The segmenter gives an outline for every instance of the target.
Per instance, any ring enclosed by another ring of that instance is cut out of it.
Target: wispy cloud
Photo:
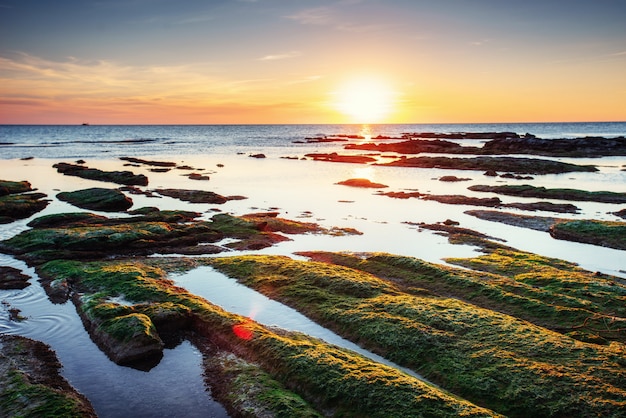
[[[299,51],[290,51],[290,52],[278,54],[274,54],[266,55],[258,59],[258,60],[263,61],[272,61],[286,59],[297,57],[302,55],[303,54]]]
[[[360,33],[378,31],[397,26],[397,24],[382,23],[376,22],[370,23],[359,20],[355,21],[352,6],[362,2],[358,0],[348,0],[337,3],[334,7],[327,6],[323,7],[305,9],[293,14],[284,17],[290,19],[304,25],[328,26],[340,31]],[[347,11],[342,9],[348,7]]]

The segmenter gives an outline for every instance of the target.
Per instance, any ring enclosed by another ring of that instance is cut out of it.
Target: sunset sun
[[[381,79],[373,77],[361,77],[351,79],[340,86],[335,93],[336,94],[334,106],[337,110],[350,118],[352,122],[359,123],[377,123],[381,122],[392,113],[394,105],[395,96],[394,92],[387,82]]]

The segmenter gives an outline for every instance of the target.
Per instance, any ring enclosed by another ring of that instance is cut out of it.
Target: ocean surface
[[[280,148],[284,150],[302,148],[301,144],[293,143],[308,137],[340,134],[369,136],[374,137],[378,135],[397,136],[406,132],[514,132],[519,134],[530,133],[543,138],[570,138],[588,136],[612,137],[626,135],[626,122],[595,122],[589,123],[444,124],[440,124],[318,125],[99,125],[0,125],[0,158],[7,159],[31,157],[48,158],[113,158],[123,156],[161,155],[165,156],[211,154],[230,154],[234,152],[252,152],[263,149]]]

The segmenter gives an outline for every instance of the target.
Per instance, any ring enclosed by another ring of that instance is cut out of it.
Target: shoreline
[[[369,321],[354,329],[351,315],[364,308],[363,316],[385,322],[366,306],[402,306],[409,318],[429,330],[431,318],[417,313],[417,306],[443,306],[462,315],[477,315],[487,322],[532,321],[532,333],[556,332],[542,337],[557,346],[574,341],[598,352],[608,368],[624,343],[620,328],[604,333],[593,328],[597,319],[579,308],[607,296],[604,285],[590,291],[589,301],[563,283],[562,307],[549,314],[553,298],[532,283],[547,265],[558,280],[573,274],[590,287],[605,282],[622,289],[625,276],[622,250],[558,240],[547,233],[479,219],[466,211],[477,209],[489,192],[471,190],[471,185],[520,185],[524,182],[552,189],[590,184],[612,184],[616,193],[621,185],[610,180],[624,177],[620,166],[599,166],[599,172],[539,175],[531,179],[486,176],[480,171],[346,164],[287,158],[279,148],[227,155],[90,159],[79,163],[80,169],[96,169],[108,176],[126,169],[148,180],[132,187],[59,173],[53,165],[77,161],[50,159],[7,160],[0,168],[0,180],[30,181],[34,192],[47,194],[48,206],[31,217],[0,226],[3,248],[34,266],[49,294],[72,299],[93,339],[115,361],[124,364],[162,351],[171,330],[193,330],[219,349],[224,363],[208,363],[204,365],[224,386],[217,392],[229,411],[238,411],[237,400],[225,396],[236,383],[232,378],[232,370],[260,370],[307,402],[315,410],[346,407],[341,400],[313,396],[330,383],[297,374],[298,383],[287,382],[281,376],[294,366],[290,354],[301,337],[268,328],[214,308],[211,302],[172,288],[162,268],[171,274],[194,265],[210,264],[302,312],[380,355],[385,355],[398,347],[381,344],[375,327],[368,334]],[[447,373],[427,366],[403,348],[390,358],[412,369],[450,391],[477,404],[455,404],[444,393],[436,393],[442,408],[465,408],[481,415],[476,406],[498,409],[504,393],[477,394],[474,385],[449,385]],[[578,200],[557,217],[567,220],[596,219],[625,223],[618,215],[620,204]],[[112,192],[125,197],[124,207],[95,210],[77,209],[83,196],[71,205],[57,194],[88,190],[95,193]],[[542,210],[532,212],[525,197],[502,194],[488,200],[514,213],[538,218],[555,213]],[[446,351],[464,359],[475,340],[468,336],[467,346],[449,345]],[[332,311],[309,302],[309,293],[332,301]],[[306,343],[325,356],[343,356],[316,342]],[[282,278],[282,270],[302,274],[303,283],[320,274],[306,289],[288,273]],[[594,389],[613,384],[600,371],[594,378]],[[154,285],[162,295],[155,299],[143,284],[162,276]],[[493,351],[516,345],[515,338],[503,344],[493,339]],[[381,190],[407,194],[415,198],[381,196]],[[193,204],[187,197],[205,195],[211,199]],[[567,370],[583,380],[586,372],[573,367]],[[536,390],[542,385],[526,374],[526,382]],[[283,354],[268,354],[268,343],[281,349]],[[439,391],[413,382],[414,390]],[[479,322],[468,321],[467,325],[482,333]],[[267,274],[248,276],[251,266]],[[444,176],[454,176],[465,181],[439,181]],[[129,281],[118,286],[109,276]],[[593,308],[600,317],[608,315],[602,308]],[[343,312],[355,299],[363,302]],[[232,326],[238,336],[241,342],[228,333]],[[613,313],[617,325],[625,319]],[[127,341],[138,345],[128,352]],[[266,287],[265,279],[278,281]],[[398,336],[410,331],[398,329]]]

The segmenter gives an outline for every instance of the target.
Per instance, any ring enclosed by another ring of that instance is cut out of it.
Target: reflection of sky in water
[[[295,310],[287,306],[268,298],[262,294],[243,285],[210,267],[200,267],[183,274],[170,276],[176,284],[222,308],[227,311],[248,317],[261,324],[304,333],[324,340],[329,343],[355,351],[378,362],[399,368],[412,375],[418,377],[415,373],[392,363],[375,354],[363,349],[357,345],[342,338],[333,332],[317,324]],[[235,328],[235,333],[242,338],[247,339],[245,332]]]
[[[200,352],[187,341],[172,349],[166,349],[160,363],[148,372],[116,365],[94,344],[85,330],[73,304],[69,302],[62,304],[51,304],[37,280],[31,279],[31,285],[23,290],[0,291],[0,299],[5,302],[0,307],[0,332],[25,336],[48,344],[56,353],[63,366],[61,373],[68,381],[91,401],[99,416],[106,417],[153,417],[157,416],[214,417],[228,416],[222,406],[212,400],[209,393],[205,390],[202,372],[202,358]],[[22,269],[31,276],[35,273],[21,262],[4,255],[0,255],[0,264]],[[10,308],[18,308],[26,320],[18,322],[10,321],[6,311]]]
[[[167,173],[152,173],[145,167],[130,167],[134,172],[146,174],[150,180],[149,189],[170,187],[209,190],[226,196],[243,195],[248,199],[228,202],[222,205],[192,204],[165,197],[152,199],[141,195],[130,195],[136,208],[144,206],[157,206],[163,209],[182,209],[203,212],[206,219],[212,216],[214,208],[238,215],[277,208],[281,217],[319,223],[325,227],[350,227],[361,231],[364,235],[337,237],[318,235],[292,236],[292,240],[262,251],[266,253],[291,255],[293,251],[313,250],[375,252],[386,252],[417,257],[428,261],[441,263],[444,257],[470,257],[476,254],[473,247],[448,244],[447,239],[431,231],[419,231],[403,222],[434,223],[451,219],[461,222],[460,226],[473,229],[507,240],[507,244],[523,250],[576,262],[588,270],[617,274],[626,267],[619,257],[623,252],[595,246],[554,240],[548,234],[477,219],[462,213],[470,209],[489,209],[472,206],[450,205],[416,199],[396,199],[376,195],[377,190],[342,186],[335,183],[352,178],[365,178],[388,185],[383,191],[414,191],[439,195],[456,194],[479,197],[497,196],[490,193],[470,192],[467,187],[473,184],[531,184],[537,186],[625,192],[626,172],[620,169],[626,162],[624,157],[586,159],[582,162],[600,166],[601,172],[535,176],[534,180],[519,181],[488,177],[477,171],[420,169],[280,159],[285,150],[266,150],[267,159],[253,159],[246,155],[182,156],[177,158],[153,157],[157,159],[192,165],[199,173],[212,172],[210,181],[195,181],[187,178],[188,171],[174,170]],[[37,159],[28,161],[4,160],[0,172],[0,178],[29,179],[34,186],[52,198],[60,189],[71,190],[95,186],[117,187],[113,184],[90,181],[59,174],[52,167],[55,161]],[[586,219],[620,220],[616,216],[608,214],[625,206],[590,202],[571,202],[583,210],[577,215],[508,210],[520,214]],[[72,212],[80,209],[54,199],[47,209],[36,216],[58,212]],[[88,165],[108,170],[129,169],[117,160],[97,160]],[[0,227],[0,236],[6,238],[25,228],[26,220]],[[533,202],[539,199],[499,195],[502,202]],[[442,182],[437,179],[444,175],[453,175],[472,179],[464,182]],[[298,218],[306,212],[312,212],[305,218]]]

